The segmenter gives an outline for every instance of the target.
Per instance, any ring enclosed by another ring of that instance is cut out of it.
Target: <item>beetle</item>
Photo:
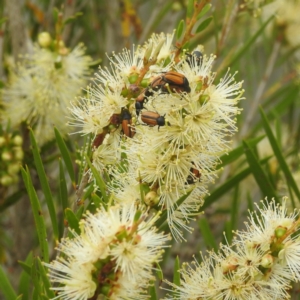
[[[144,101],[139,101],[141,102],[137,101],[135,103],[136,115],[139,116],[139,114],[143,108],[143,105]]]
[[[195,50],[195,51],[190,54],[191,53],[186,53],[187,59],[186,57],[186,61],[191,67],[194,66],[201,66],[203,58],[203,54],[199,50]]]
[[[102,144],[107,133],[108,133],[107,130],[103,130],[103,132],[97,135],[96,136],[94,140],[93,141],[92,148],[95,149],[93,148],[98,148],[101,144],[102,146]]]
[[[162,116],[155,112],[149,111],[143,111],[141,114],[141,118],[142,122],[150,126],[154,126],[158,125],[160,127],[165,125],[165,120],[164,116]]]
[[[193,174],[188,175],[186,182],[186,184],[192,184],[199,180],[201,176],[201,174],[199,170],[192,167],[190,170],[190,172]]]
[[[182,74],[174,71],[170,71],[168,72],[160,75],[154,78],[148,87],[142,91],[140,95],[136,98],[136,101],[139,102],[143,103],[147,97],[153,96],[153,91],[159,91],[162,93],[168,94],[170,91],[173,92],[185,92],[189,93],[191,90],[190,88],[188,79]]]
[[[128,137],[133,137],[135,133],[133,129],[132,131],[132,117],[128,109],[123,109],[122,112],[121,116],[122,120],[122,129],[124,134]]]

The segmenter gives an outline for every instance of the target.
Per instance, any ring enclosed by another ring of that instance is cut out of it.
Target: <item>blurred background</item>
[[[37,236],[30,204],[20,171],[21,166],[28,166],[48,228],[48,240],[53,258],[55,245],[45,198],[32,156],[28,126],[33,128],[46,174],[57,209],[62,231],[64,224],[64,216],[60,202],[63,195],[67,195],[67,203],[71,206],[75,199],[76,183],[60,167],[61,162],[53,125],[61,132],[71,156],[76,174],[82,171],[83,152],[90,139],[75,132],[76,128],[66,125],[70,113],[68,107],[81,96],[99,66],[109,66],[108,56],[125,48],[131,49],[143,43],[154,33],[171,33],[186,16],[188,1],[148,0],[69,0],[65,1],[47,0],[2,0],[0,4],[0,263],[16,291],[24,278],[19,261],[25,261],[31,250],[34,256],[39,253]],[[296,0],[246,0],[211,1],[211,8],[202,20],[206,21],[204,30],[195,33],[190,42],[188,52],[201,44],[206,55],[214,54],[218,57],[213,68],[219,81],[227,72],[236,73],[236,81],[243,81],[244,99],[240,104],[242,111],[237,120],[239,130],[234,137],[231,154],[222,156],[223,162],[219,169],[219,180],[209,187],[210,193],[205,200],[204,213],[196,217],[193,234],[186,234],[187,243],[174,245],[166,254],[163,266],[165,277],[172,278],[174,258],[178,255],[181,261],[189,261],[201,250],[218,248],[218,243],[224,241],[223,231],[227,233],[227,241],[231,241],[233,229],[242,228],[247,209],[253,209],[253,204],[264,198],[287,196],[291,199],[291,207],[299,207],[300,194],[298,189],[300,181],[299,162],[300,124],[299,120],[300,24],[300,1]],[[260,108],[264,110],[280,153],[275,153],[270,144],[270,134],[265,131]],[[254,163],[245,155],[249,146],[256,159]],[[66,181],[66,191],[62,192],[60,185],[63,176]],[[291,291],[292,299],[298,299],[297,287]]]

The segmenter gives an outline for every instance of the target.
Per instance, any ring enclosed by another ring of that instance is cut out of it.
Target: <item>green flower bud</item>
[[[5,152],[2,152],[1,159],[4,161],[11,161],[12,157],[13,157],[11,152],[7,151],[3,151]]]
[[[38,42],[41,47],[46,48],[50,46],[52,42],[52,39],[49,33],[47,32],[41,32],[38,36]]]
[[[267,254],[263,256],[261,260],[261,266],[265,268],[271,268],[273,265],[274,259],[272,255],[268,254]]]
[[[13,139],[12,141],[15,146],[21,146],[23,143],[23,139],[20,135],[16,135]]]

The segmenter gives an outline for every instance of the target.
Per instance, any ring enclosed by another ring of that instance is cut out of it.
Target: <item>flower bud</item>
[[[13,182],[13,178],[11,176],[7,175],[3,175],[0,179],[0,183],[1,185],[6,186],[11,185]]]
[[[1,159],[4,161],[10,161],[12,158],[12,153],[8,151],[4,151],[1,156]]]
[[[4,144],[5,145],[6,140],[2,135],[0,138],[0,146],[1,148]]]
[[[47,32],[41,32],[38,36],[38,42],[41,47],[46,48],[50,46],[52,41],[52,39],[49,33]]]
[[[151,191],[146,194],[144,199],[145,203],[149,206],[153,206],[155,205],[159,202],[159,198],[156,192],[155,191]]]
[[[238,266],[238,263],[236,258],[234,257],[230,257],[226,258],[226,260],[222,261],[221,266],[223,270],[223,272],[224,274],[230,271],[234,271]]]
[[[21,146],[23,143],[23,139],[20,135],[16,135],[13,139],[12,141],[15,146]]]
[[[15,147],[14,150],[14,158],[17,160],[21,161],[23,159],[24,155],[23,149],[20,147]]]
[[[273,256],[269,254],[267,254],[263,256],[261,260],[261,266],[265,268],[271,268],[273,264],[274,260]]]
[[[8,167],[7,171],[9,175],[14,175],[19,172],[20,168],[20,165],[16,163],[12,163],[8,165]]]
[[[275,230],[275,235],[278,239],[279,238],[285,235],[285,234],[287,230],[287,228],[280,226],[278,226]]]

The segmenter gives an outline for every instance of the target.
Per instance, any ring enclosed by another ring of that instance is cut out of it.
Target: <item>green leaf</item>
[[[5,271],[3,269],[1,265],[0,266],[0,290],[6,300],[15,300],[17,296],[17,295],[12,286],[11,283],[10,283]]]
[[[92,164],[89,158],[87,156],[86,158],[87,162],[91,170],[96,181],[97,185],[99,188],[101,192],[101,194],[103,198],[104,203],[107,204],[109,199],[108,199],[105,182],[103,180],[99,173],[96,169]]]
[[[245,152],[246,157],[250,168],[253,175],[257,183],[260,188],[263,195],[263,197],[268,197],[269,201],[273,198],[277,199],[276,193],[273,186],[271,184],[257,157],[255,155],[253,151],[250,147],[246,141],[243,141]]]
[[[178,286],[180,286],[180,272],[179,274],[180,266],[180,261],[178,256],[176,256],[174,264],[173,277],[173,283]]]
[[[30,129],[30,135],[31,147],[37,172],[39,177],[42,189],[44,194],[48,209],[52,225],[53,233],[56,240],[57,240],[59,235],[58,232],[58,224],[55,209],[53,200],[50,188],[48,183],[49,181],[46,175],[41,158],[39,152],[38,146],[35,139],[32,129]]]
[[[235,189],[234,197],[233,198],[231,207],[230,212],[231,210],[231,216],[229,224],[228,222],[229,229],[227,234],[226,235],[228,243],[231,244],[231,243],[233,236],[233,232],[237,227],[238,223],[239,211],[239,185],[237,185]]]
[[[179,40],[180,40],[180,39],[182,36],[185,25],[185,21],[183,20],[181,20],[178,25],[176,31],[176,39]]]
[[[31,268],[30,265],[32,265],[33,257],[32,253],[31,251],[28,255],[24,264],[26,267],[27,271],[23,270],[21,273],[19,283],[18,289],[18,293],[19,295],[23,295],[22,300],[29,300],[30,287],[31,275],[30,277],[31,272]]]
[[[262,118],[263,126],[268,138],[274,153],[276,157],[285,176],[287,182],[291,187],[295,193],[299,201],[300,201],[300,192],[297,185],[296,181],[295,181],[287,163],[283,155],[279,145],[271,129],[270,125],[266,116],[263,110],[260,107],[260,113]]]
[[[77,234],[80,234],[79,220],[71,209],[67,208],[65,211],[65,217],[68,223],[68,227],[69,227],[74,230]]]
[[[63,21],[64,25],[66,25],[72,22],[78,18],[79,17],[83,15],[83,13],[81,12],[77,12],[76,14],[70,17],[65,20],[64,19],[64,23]]]
[[[75,175],[72,160],[70,154],[66,145],[58,130],[55,127],[54,129],[57,143],[61,153],[63,159],[70,177],[73,185],[75,188],[76,183],[75,182]]]
[[[219,249],[215,239],[215,238],[209,226],[208,221],[206,218],[200,218],[198,223],[199,227],[200,230],[206,246],[209,249],[213,248],[215,250]]]
[[[156,300],[158,299],[157,296],[156,290],[154,282],[153,281],[149,288],[148,291],[149,289],[150,300]]]
[[[38,256],[36,259],[39,272],[40,275],[42,280],[47,297],[47,299],[53,299],[55,298],[55,294],[53,290],[49,289],[51,288],[51,285],[48,277],[46,273],[46,270],[44,266]]]
[[[187,6],[187,10],[186,17],[187,19],[191,19],[193,15],[194,9],[194,4],[195,0],[188,0]]]
[[[63,211],[69,206],[68,201],[68,197],[67,184],[65,178],[64,168],[61,160],[59,160],[59,177],[60,181],[59,188],[59,196]]]
[[[207,3],[203,8],[199,14],[197,16],[197,20],[198,20],[204,16],[210,9],[212,6],[210,3]]]
[[[19,261],[18,262],[21,267],[22,267],[23,271],[29,275],[31,275],[32,263],[33,262],[30,262],[30,266],[27,262]]]
[[[244,155],[244,148],[242,145],[232,150],[227,154],[222,155],[219,159],[223,162],[217,166],[217,169],[221,169],[220,168],[225,166],[230,163],[234,162],[236,160],[241,156]],[[248,140],[248,143],[250,147],[253,147],[259,143],[265,136],[266,135],[264,135]]]
[[[215,202],[222,196],[244,179],[249,175],[251,174],[251,171],[249,166],[232,177],[230,178],[224,183],[216,189],[210,193],[210,195],[206,197],[203,206],[199,210],[203,210],[210,206],[211,204]],[[262,165],[266,163],[272,156],[271,156],[259,161]]]
[[[42,258],[45,262],[49,262],[49,253],[46,228],[42,212],[38,198],[35,190],[33,186],[28,168],[27,169],[21,168],[21,171],[22,175],[27,191],[30,200],[34,218],[35,222],[35,226],[37,231],[41,253]]]
[[[202,22],[201,23],[197,28],[195,32],[198,33],[206,29],[210,23],[212,21],[213,17],[210,17],[206,19]]]

